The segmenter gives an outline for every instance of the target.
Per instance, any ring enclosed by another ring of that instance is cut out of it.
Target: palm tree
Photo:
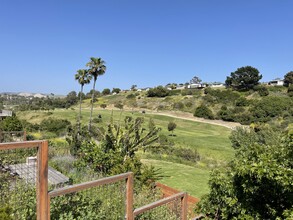
[[[104,62],[101,58],[97,58],[91,57],[90,60],[91,61],[87,63],[86,66],[89,67],[88,71],[92,76],[94,79],[92,98],[91,107],[90,117],[89,126],[89,131],[91,128],[92,117],[93,107],[95,91],[95,87],[96,81],[98,76],[100,76],[104,74],[106,70],[105,61]]]
[[[84,69],[80,69],[80,71],[79,69],[75,75],[75,81],[76,79],[81,86],[80,97],[79,103],[80,102],[79,110],[78,127],[78,131],[80,131],[81,117],[81,108],[82,98],[83,88],[85,84],[89,84],[92,78],[92,74],[91,76],[88,72],[88,70]]]

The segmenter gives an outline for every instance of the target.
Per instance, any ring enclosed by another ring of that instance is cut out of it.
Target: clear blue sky
[[[84,68],[90,57],[100,57],[106,61],[107,69],[106,74],[97,79],[97,89],[118,87],[126,90],[133,84],[143,87],[161,85],[174,82],[179,83],[185,83],[196,75],[206,82],[219,81],[224,82],[227,76],[238,68],[243,66],[250,65],[258,68],[263,76],[262,82],[282,76],[293,69],[293,0],[155,0],[54,0],[46,1],[0,0],[0,92],[18,92],[23,91],[62,94],[66,94],[73,90],[78,91],[80,87],[74,79],[74,75],[78,69]],[[84,90],[89,91],[92,85],[88,85]]]

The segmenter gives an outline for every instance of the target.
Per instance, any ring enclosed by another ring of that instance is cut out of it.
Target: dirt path
[[[144,111],[148,114],[159,115],[166,116],[174,118],[182,119],[187,120],[198,122],[206,123],[216,125],[222,126],[230,129],[234,129],[238,126],[244,126],[239,123],[234,122],[230,122],[219,120],[211,120],[202,118],[194,117],[192,113],[175,111],[161,111],[163,112],[158,111],[154,111],[147,109],[143,109],[133,108],[135,109],[128,108],[125,106],[124,105],[123,111],[141,112]],[[116,109],[114,106],[109,106],[105,109],[109,110]]]
[[[235,127],[239,126],[243,126],[239,123],[233,122],[228,122],[220,120],[211,120],[202,118],[194,117],[191,113],[183,112],[155,112],[151,111],[150,114],[167,116],[175,118],[188,120],[192,121],[205,123],[222,126],[225,127],[232,129],[235,129]]]

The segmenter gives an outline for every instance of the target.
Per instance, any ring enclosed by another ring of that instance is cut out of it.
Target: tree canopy
[[[249,66],[245,66],[245,67],[238,68],[236,71],[231,73],[230,77],[228,76],[225,83],[229,87],[231,87],[236,90],[248,90],[253,88],[254,86],[259,84],[259,81],[262,77],[257,69],[253,67]]]
[[[287,73],[284,77],[284,82],[285,86],[289,86],[293,84],[293,71],[291,71]]]
[[[235,157],[225,169],[218,169],[213,171],[209,183],[211,191],[207,196],[203,198],[198,207],[198,211],[206,214],[210,219],[288,219],[293,217],[293,137],[291,133],[281,134],[280,132],[271,130],[270,128],[265,127],[257,130],[242,130],[234,131],[234,141],[233,146],[237,148]]]

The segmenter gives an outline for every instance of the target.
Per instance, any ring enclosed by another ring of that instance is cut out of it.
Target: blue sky
[[[293,69],[293,1],[289,0],[187,0],[82,0],[56,0],[44,1],[0,0],[0,92],[19,92],[23,91],[62,94],[66,94],[73,90],[77,91],[81,88],[74,79],[74,75],[78,69],[84,68],[90,57],[100,57],[106,62],[107,72],[97,80],[97,89],[118,87],[126,90],[133,84],[143,87],[162,85],[174,82],[183,84],[196,75],[206,82],[220,81],[224,82],[227,76],[238,68],[243,66],[250,65],[256,67],[261,73],[264,81],[283,76]],[[84,91],[89,91],[93,85],[87,85]]]

